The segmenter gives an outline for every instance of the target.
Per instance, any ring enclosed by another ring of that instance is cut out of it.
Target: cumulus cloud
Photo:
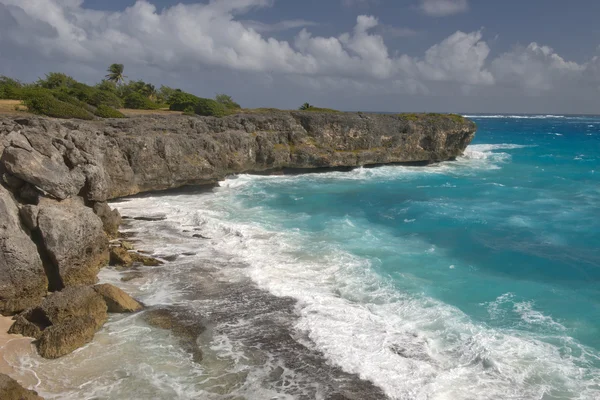
[[[574,93],[577,87],[590,98],[598,97],[600,82],[600,58],[591,58],[588,62],[578,63],[566,60],[549,47],[533,43],[527,46],[517,46],[493,59],[482,31],[453,33],[417,56],[390,51],[383,38],[411,36],[416,32],[383,24],[374,16],[360,15],[351,31],[323,37],[312,32],[315,23],[303,20],[289,20],[268,24],[243,18],[254,9],[274,6],[273,0],[213,0],[207,3],[174,5],[160,10],[147,1],[139,0],[132,6],[117,12],[88,10],[82,0],[0,0],[0,73],[20,73],[37,65],[46,72],[54,65],[65,71],[95,80],[111,62],[126,63],[128,75],[154,77],[159,83],[168,78],[187,87],[213,91],[248,87],[248,98],[255,100],[257,87],[265,93],[282,93],[274,87],[283,85],[307,96],[308,89],[322,92],[389,96],[400,94],[442,99],[471,98],[509,94],[518,99],[524,94],[539,95],[553,90]],[[437,4],[441,9],[428,8],[430,15],[444,15],[466,9],[467,1],[425,0],[420,4]],[[291,29],[300,30],[291,41],[276,39],[272,33]],[[343,95],[341,101],[358,101],[362,97]],[[480,105],[477,101],[468,104]]]
[[[467,0],[420,0],[420,7],[422,11],[428,15],[438,17],[446,16],[455,14],[467,11],[469,7]]]
[[[390,55],[382,35],[377,33],[379,22],[374,16],[360,15],[352,31],[329,37],[315,36],[305,27],[291,43],[267,36],[271,31],[312,25],[306,21],[286,21],[272,25],[249,22],[237,19],[253,8],[272,6],[272,0],[214,0],[206,4],[179,4],[159,11],[149,2],[140,0],[122,12],[103,12],[86,9],[82,0],[0,0],[12,21],[10,31],[21,40],[21,44],[50,57],[66,58],[85,63],[100,59],[109,60],[114,59],[157,66],[166,69],[181,66],[194,66],[225,67],[233,70],[290,74],[318,77],[344,77],[359,80],[451,80],[469,84],[489,83],[490,79],[481,62],[489,51],[479,34],[456,34],[429,49],[422,60],[404,55],[394,57]],[[53,30],[52,36],[29,28],[33,25]],[[4,34],[5,29],[1,28],[2,40],[15,40]]]
[[[532,90],[531,93],[550,90],[560,83],[579,80],[589,65],[566,61],[551,48],[547,46],[541,46],[534,42],[526,47],[518,46],[511,51],[501,55],[492,62],[491,68],[498,80],[503,83],[520,85]]]

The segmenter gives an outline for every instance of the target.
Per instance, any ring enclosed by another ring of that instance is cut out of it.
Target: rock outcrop
[[[18,382],[7,375],[3,374],[0,374],[0,399],[5,400],[43,400],[43,397],[38,396],[37,392],[23,388]]]
[[[78,194],[89,201],[101,201],[146,191],[167,189],[187,185],[213,183],[232,173],[255,172],[270,170],[351,167],[391,163],[424,163],[448,160],[460,155],[473,137],[476,129],[475,123],[457,116],[426,115],[422,116],[403,116],[351,113],[329,114],[306,112],[272,112],[261,114],[242,114],[219,119],[210,117],[152,116],[97,122],[65,121],[34,117],[23,120],[0,119],[0,163],[10,178],[31,184],[59,201]]]
[[[41,305],[30,309],[16,317],[16,320],[9,332],[13,334],[20,334],[38,339],[36,343],[40,355],[47,358],[58,358],[71,352],[92,340],[95,333],[107,321],[107,305],[102,295],[98,294],[92,287],[84,286],[78,286],[65,289],[51,294],[45,298]]]
[[[142,309],[142,305],[122,290],[110,284],[102,284],[94,286],[94,290],[103,297],[110,313],[130,313],[138,311]]]
[[[37,223],[37,228],[53,269],[55,273],[50,278],[51,283],[57,288],[96,283],[96,276],[100,268],[106,265],[108,261],[108,239],[103,229],[103,223],[90,207],[86,207],[80,198],[71,198],[59,202],[44,198],[38,206]]]
[[[212,184],[232,173],[284,172],[322,168],[346,168],[393,163],[427,163],[450,160],[460,155],[475,135],[475,124],[459,116],[427,115],[384,115],[353,113],[330,114],[307,112],[269,112],[254,114],[241,114],[224,118],[173,116],[148,116],[120,120],[80,121],[30,117],[18,119],[0,118],[0,314],[19,314],[11,330],[37,339],[38,350],[44,357],[53,358],[67,354],[90,340],[106,319],[107,308],[118,313],[139,310],[139,304],[114,287],[98,286],[92,289],[98,270],[109,262],[109,236],[116,239],[121,216],[107,205],[107,200],[146,191],[161,190],[189,185]],[[110,250],[112,264],[129,267],[135,264],[158,265],[161,261],[131,251],[123,244]],[[185,342],[201,329],[196,326],[175,328]],[[157,311],[153,321],[157,324],[171,324],[171,311]]]
[[[4,187],[0,186],[0,312],[7,315],[14,314],[39,303],[47,293],[48,281],[36,246],[21,224],[19,214],[19,210],[11,194]]]

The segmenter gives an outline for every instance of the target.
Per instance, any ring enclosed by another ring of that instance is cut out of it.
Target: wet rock
[[[110,250],[110,265],[124,268],[128,268],[132,267],[135,263],[139,263],[145,266],[158,266],[164,263],[152,257],[150,257],[134,252],[128,251],[122,247],[111,247]]]
[[[123,282],[128,282],[135,279],[141,278],[144,276],[143,273],[142,273],[138,271],[134,271],[130,272],[124,273],[120,280]]]
[[[43,199],[39,204],[38,227],[46,251],[63,287],[85,284],[94,284],[97,280],[96,276],[101,267],[107,264],[109,258],[108,249],[108,240],[103,228],[102,220],[89,208],[85,206],[79,199],[70,199],[60,202],[47,199]]]
[[[167,219],[164,217],[147,217],[141,216],[143,217],[136,217],[132,218],[135,220],[142,221],[154,222],[155,221],[162,221]]]
[[[125,248],[121,247],[111,247],[109,255],[109,264],[112,266],[130,267],[133,263],[133,260],[129,252]]]
[[[137,253],[131,253],[131,258],[132,256],[133,263],[140,263],[144,265],[145,266],[159,266],[164,264],[163,262],[152,257],[145,256],[141,254]]]
[[[144,313],[144,319],[148,324],[157,328],[169,330],[178,338],[181,345],[184,349],[191,354],[195,362],[201,362],[203,357],[202,352],[197,343],[198,338],[206,329],[204,323],[200,321],[198,316],[183,310],[178,310],[172,306],[167,308],[160,308],[148,310]]]
[[[94,285],[94,289],[104,298],[108,308],[108,312],[113,313],[129,313],[138,311],[143,308],[141,304],[135,300],[121,289],[109,284]]]
[[[7,375],[4,374],[0,374],[0,399],[5,400],[43,400],[43,398],[38,395],[37,392],[23,388],[18,382]]]
[[[45,329],[37,343],[38,352],[43,358],[53,359],[61,357],[71,353],[77,349],[90,342],[93,338],[97,330],[95,327],[95,322],[93,318],[88,316],[70,319],[58,325],[54,325]]]
[[[46,297],[40,306],[30,309],[17,316],[15,322],[10,329],[11,333],[20,334],[38,339],[36,345],[41,356],[48,358],[56,358],[67,354],[87,343],[93,338],[95,332],[100,329],[107,319],[107,305],[103,297],[92,288],[87,286],[79,286],[77,287],[70,287],[58,292],[53,293]]]
[[[94,212],[99,216],[103,224],[104,230],[109,238],[115,238],[119,236],[118,230],[121,223],[121,217],[117,209],[111,210],[111,209],[106,202],[96,202],[93,207]]]
[[[125,249],[126,250],[133,250],[134,248],[134,246],[129,242],[125,241],[121,241],[121,247]]]
[[[18,208],[12,196],[4,187],[0,186],[0,313],[9,315],[20,312],[25,309],[39,304],[47,292],[48,281],[36,246],[27,233],[22,230]]]

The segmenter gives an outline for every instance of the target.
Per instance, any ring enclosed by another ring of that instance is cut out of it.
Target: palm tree
[[[112,64],[108,69],[109,74],[107,75],[106,76],[107,80],[113,82],[117,84],[120,84],[125,83],[124,82],[127,77],[123,75],[124,69],[124,65],[122,64]]]
[[[312,108],[312,104],[311,106],[309,103],[305,103],[298,109],[301,110],[310,110],[308,109]]]

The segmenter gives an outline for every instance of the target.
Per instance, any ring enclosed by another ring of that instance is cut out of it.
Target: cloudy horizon
[[[207,98],[222,92],[230,94],[244,106],[294,108],[306,101],[316,105],[350,111],[424,111],[478,113],[597,113],[600,96],[600,35],[592,23],[600,5],[582,0],[577,8],[553,5],[533,0],[539,7],[523,6],[514,9],[514,19],[503,7],[520,4],[514,0],[500,4],[483,0],[333,0],[297,2],[282,0],[145,1],[87,0],[0,0],[0,74],[31,82],[51,70],[63,72],[89,84],[100,81],[110,63],[125,63],[127,76],[182,89]],[[580,38],[582,32],[589,32],[584,41]]]

